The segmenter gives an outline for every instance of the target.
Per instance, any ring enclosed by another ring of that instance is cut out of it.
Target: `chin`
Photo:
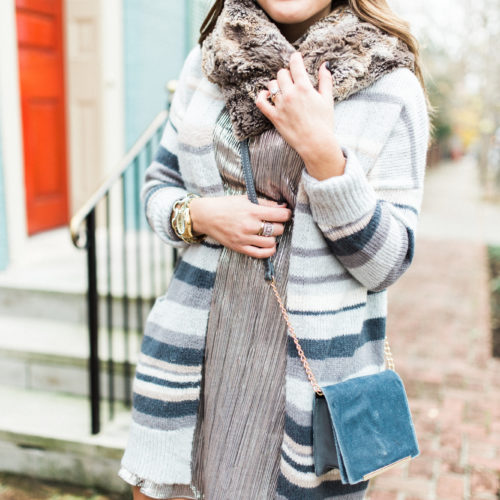
[[[274,22],[282,24],[295,24],[304,22],[313,16],[327,5],[331,2],[324,0],[257,0],[257,2],[261,7],[271,18]]]

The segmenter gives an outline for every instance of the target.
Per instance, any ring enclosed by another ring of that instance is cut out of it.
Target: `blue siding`
[[[124,0],[124,46],[125,110],[125,145],[128,150],[161,110],[165,108],[167,100],[166,83],[170,80],[178,78],[184,60],[197,38],[197,33],[201,24],[203,15],[199,0]],[[130,172],[126,177],[126,197],[125,224],[127,228],[139,227],[145,224],[140,205],[134,193],[134,186],[137,182]],[[140,181],[147,162],[143,154],[140,160]]]
[[[188,13],[189,3],[184,0],[124,0],[124,53],[125,75],[125,139],[128,150],[161,109],[165,107],[166,99],[165,85],[169,80],[177,78],[189,48],[187,32],[189,24]]]
[[[8,251],[7,228],[6,224],[5,193],[3,175],[3,161],[2,140],[2,136],[0,132],[0,134],[0,270],[4,270],[7,266],[8,262]],[[0,122],[0,131],[1,131],[2,124]]]

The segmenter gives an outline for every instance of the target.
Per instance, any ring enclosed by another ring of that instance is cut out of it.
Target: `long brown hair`
[[[408,47],[415,57],[415,73],[421,84],[425,90],[425,87],[419,55],[419,46],[417,41],[410,31],[409,24],[394,13],[385,0],[351,0],[337,1],[333,0],[332,5],[348,4],[354,13],[362,20],[370,23],[388,33],[397,37],[407,44]],[[201,45],[207,36],[213,31],[216,22],[224,6],[224,0],[215,0],[204,21],[201,26],[200,31],[199,44]]]

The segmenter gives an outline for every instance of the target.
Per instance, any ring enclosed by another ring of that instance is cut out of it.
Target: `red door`
[[[64,70],[62,16],[62,0],[16,0],[16,15],[17,21],[24,149],[27,214],[27,222],[29,234],[63,225],[68,222],[68,199],[67,178]]]

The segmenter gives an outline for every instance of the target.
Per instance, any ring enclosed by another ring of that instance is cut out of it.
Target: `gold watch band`
[[[171,224],[174,231],[178,237],[187,243],[192,244],[202,242],[206,235],[193,235],[192,228],[192,224],[189,207],[192,200],[201,197],[193,193],[189,193],[188,195],[174,203],[171,218]]]

